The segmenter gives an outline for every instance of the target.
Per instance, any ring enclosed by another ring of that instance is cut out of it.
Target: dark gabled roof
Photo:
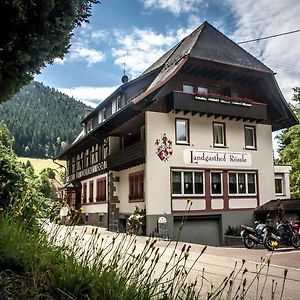
[[[242,48],[211,25],[206,22],[199,27],[201,31],[198,37],[190,51],[190,56],[201,59],[209,61],[217,62],[236,66],[269,73],[273,73],[274,72],[257,59]]]
[[[267,212],[277,212],[279,202],[281,202],[286,213],[300,213],[300,199],[281,199],[279,200],[271,200],[264,204],[256,208],[254,212],[256,213],[254,214],[259,214]]]
[[[210,61],[222,63],[241,67],[269,73],[274,73],[270,69],[257,59],[235,43],[207,22],[204,22],[189,35],[174,47],[167,52],[147,69],[143,74],[145,74],[155,69],[169,64],[169,65],[186,55],[190,55],[192,57]]]

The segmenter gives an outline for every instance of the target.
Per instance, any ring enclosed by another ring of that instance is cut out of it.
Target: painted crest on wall
[[[166,134],[164,133],[163,137],[160,139],[156,139],[155,145],[157,146],[156,150],[156,154],[157,154],[161,161],[168,161],[171,156],[173,152],[172,146],[172,142],[171,140],[167,138]]]

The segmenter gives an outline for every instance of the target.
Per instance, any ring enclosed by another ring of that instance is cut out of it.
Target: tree
[[[291,191],[291,198],[300,198],[300,125],[297,125],[290,128],[283,130],[281,134],[279,134],[277,138],[279,141],[279,158],[277,161],[278,164],[284,165],[288,165],[292,166],[292,170],[290,175]],[[293,100],[295,101],[295,105],[292,106],[292,108],[298,118],[300,118],[300,87],[293,88],[294,92]]]
[[[88,22],[91,12],[92,5],[100,2],[96,0],[29,0],[0,0],[0,7],[0,103],[7,100],[23,86],[31,81],[34,75],[38,73],[48,63],[52,64],[55,58],[62,58],[69,48],[73,29],[84,22]]]

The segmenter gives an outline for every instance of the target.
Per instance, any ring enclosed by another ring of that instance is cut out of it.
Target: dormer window
[[[103,122],[104,120],[105,122],[106,116],[106,108],[103,108],[103,109],[99,111],[98,116],[98,120],[99,124]]]
[[[206,87],[198,86],[197,91],[198,93],[203,94],[208,94],[208,88]]]
[[[120,94],[117,98],[116,103],[117,101],[117,111],[121,109],[122,107],[122,97]]]
[[[87,121],[86,129],[87,133],[93,130],[93,125],[92,121],[94,120],[91,119]]]
[[[117,101],[115,98],[112,102],[112,114],[114,114],[117,110]]]

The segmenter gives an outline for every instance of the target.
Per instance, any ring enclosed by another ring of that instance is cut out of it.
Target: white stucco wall
[[[127,169],[123,171],[116,173],[115,173],[120,179],[118,183],[115,183],[117,189],[115,193],[118,197],[120,202],[118,205],[120,213],[123,214],[131,214],[135,211],[135,206],[138,205],[139,209],[144,209],[145,207],[145,202],[129,202],[129,174],[138,172],[143,171],[145,167],[144,164],[131,168]],[[146,178],[144,178],[144,183],[146,180]],[[145,186],[144,184],[144,188],[145,190]]]
[[[226,120],[203,117],[196,116],[168,113],[170,114],[152,112],[148,111],[146,114],[146,160],[145,175],[147,178],[145,185],[147,214],[152,215],[165,213],[170,215],[171,211],[171,195],[170,168],[202,168],[199,166],[195,166],[184,163],[183,158],[183,150],[188,149],[215,151],[238,152],[249,153],[252,157],[252,164],[250,168],[242,167],[210,167],[211,169],[222,170],[222,169],[247,170],[258,171],[258,188],[260,205],[274,198],[275,194],[273,160],[271,125],[265,125],[225,119]],[[175,136],[175,118],[184,118],[190,120],[190,145],[176,145]],[[156,139],[161,139],[164,134],[173,142],[173,154],[167,162],[161,161],[155,152],[157,147],[155,144]],[[213,147],[213,122],[221,122],[225,123],[226,129],[226,140],[227,148],[223,149]],[[256,126],[257,150],[245,150],[244,125]],[[223,204],[219,201],[212,201],[212,208],[220,209]],[[239,203],[237,199],[231,203],[232,208],[239,208]],[[184,203],[177,202],[172,204],[179,208],[183,207]],[[248,203],[250,208],[255,207],[253,199]],[[244,208],[248,201],[243,201],[240,208]],[[203,209],[203,205],[199,205],[198,209]]]

